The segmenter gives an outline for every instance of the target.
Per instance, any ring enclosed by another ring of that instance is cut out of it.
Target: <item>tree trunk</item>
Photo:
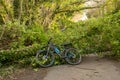
[[[20,0],[20,7],[19,18],[18,18],[21,24],[22,13],[23,11],[23,0]]]

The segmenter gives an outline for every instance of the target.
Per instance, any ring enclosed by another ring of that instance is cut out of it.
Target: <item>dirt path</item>
[[[43,80],[43,79],[46,75],[48,71],[48,69],[40,69],[36,71],[30,68],[24,68],[20,69],[14,70],[16,71],[12,74],[4,77],[5,78],[1,77],[0,76],[0,80]]]
[[[5,80],[120,80],[120,62],[110,60],[102,58],[99,58],[95,56],[88,56],[84,58],[83,59],[83,60],[81,64],[80,65],[76,65],[72,66],[73,65],[66,65],[56,66],[48,68],[42,68],[37,71],[37,72],[31,69],[21,69],[17,71],[19,72],[15,72],[12,76],[8,76]]]
[[[83,62],[79,65],[73,66],[69,65],[59,66],[51,67],[50,70],[44,78],[43,80],[120,80],[120,63],[114,62],[116,61],[112,61],[105,59],[101,58],[101,59],[94,56],[90,56],[92,57],[88,57],[84,58]]]

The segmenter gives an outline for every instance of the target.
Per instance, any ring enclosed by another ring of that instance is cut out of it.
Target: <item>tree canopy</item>
[[[113,8],[115,8],[115,10],[119,9],[119,1],[117,0],[103,0],[105,1],[97,0],[1,0],[0,3],[0,18],[1,24],[5,24],[10,21],[17,21],[21,23],[19,24],[28,24],[26,25],[34,24],[38,24],[42,25],[46,27],[49,26],[49,25],[54,19],[57,15],[68,15],[73,13],[77,11],[79,12],[79,11],[87,9],[99,8],[103,9],[101,10],[104,14],[106,11],[109,12],[113,11]],[[89,1],[93,1],[98,5],[89,6],[85,6],[85,3]],[[105,11],[102,11],[103,10]]]

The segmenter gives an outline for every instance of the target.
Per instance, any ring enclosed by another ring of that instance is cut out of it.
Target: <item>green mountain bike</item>
[[[35,57],[40,66],[41,67],[45,67],[43,68],[48,67],[49,67],[53,65],[55,61],[55,54],[54,56],[55,53],[58,54],[59,57],[66,60],[66,62],[72,65],[76,65],[80,63],[82,60],[81,54],[79,52],[76,48],[70,47],[68,46],[72,44],[68,43],[70,44],[64,44],[60,46],[63,46],[63,49],[61,50],[55,45],[51,42],[52,38],[50,38],[48,42],[47,46],[43,47],[43,49],[42,50],[38,50],[36,54],[36,57]]]

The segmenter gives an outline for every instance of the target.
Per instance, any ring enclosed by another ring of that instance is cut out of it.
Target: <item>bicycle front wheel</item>
[[[67,50],[65,54],[66,59],[65,57],[65,59],[68,63],[72,65],[76,65],[80,63],[82,60],[81,54],[79,53],[77,49],[73,48],[71,48]]]
[[[37,52],[36,57],[37,62],[40,66],[41,67],[45,68],[48,67],[52,66],[54,63],[55,58],[53,53],[50,53],[50,51],[47,55],[47,50],[43,50],[42,52],[41,50]]]

